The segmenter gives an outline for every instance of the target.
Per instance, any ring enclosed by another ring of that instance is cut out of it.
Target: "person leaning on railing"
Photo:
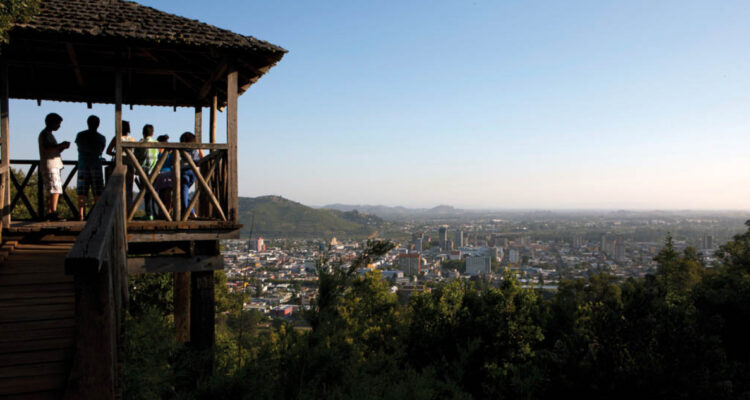
[[[182,161],[181,164],[181,191],[182,209],[186,211],[189,204],[189,190],[196,180],[196,176],[194,172],[186,161]],[[190,149],[188,152],[192,160],[197,164],[204,155],[202,149]],[[196,137],[192,132],[184,132],[180,138],[180,143],[195,143]],[[195,217],[195,211],[191,209],[191,216]]]
[[[158,148],[139,148],[134,151],[135,155],[144,171],[150,176],[158,160],[160,152]],[[144,203],[145,212],[147,220],[153,220],[155,215],[157,215],[157,208],[156,203],[151,193],[146,187],[145,183],[141,181],[141,190],[145,190]],[[143,137],[140,142],[143,143],[156,143],[153,137],[154,129],[150,123],[144,126],[142,131]]]
[[[169,211],[171,208],[171,194],[173,183],[172,165],[170,160],[171,154],[170,154],[161,169],[154,183],[154,188],[157,192],[162,202]],[[160,135],[157,139],[158,142],[163,143],[168,143],[169,135]],[[167,151],[167,149],[159,149],[159,152]]]

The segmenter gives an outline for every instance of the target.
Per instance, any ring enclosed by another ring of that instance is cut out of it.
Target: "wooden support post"
[[[122,149],[121,145],[122,127],[122,75],[121,71],[117,71],[115,75],[115,132],[116,154],[115,158],[116,162],[116,166],[122,165]]]
[[[191,300],[190,307],[191,346],[195,349],[204,352],[205,358],[205,364],[197,370],[209,373],[212,369],[213,363],[213,350],[215,338],[215,312],[214,289],[214,271],[196,271],[191,273]]]
[[[75,276],[76,318],[76,351],[73,364],[66,388],[65,399],[95,398],[102,399],[115,399],[116,359],[116,319],[114,293],[112,289],[113,279],[110,265],[104,265],[99,273],[80,274]]]
[[[190,341],[191,320],[190,316],[191,306],[191,298],[190,294],[191,284],[191,272],[174,272],[174,311],[175,333],[175,341],[184,343]]]
[[[8,70],[7,65],[1,65],[0,70],[0,134],[2,142],[0,143],[1,149],[0,158],[2,158],[2,166],[7,168],[6,173],[2,175],[2,187],[4,200],[1,211],[2,222],[2,226],[9,227],[11,222],[11,209],[9,206],[11,198],[10,195],[10,176],[11,172],[9,164],[10,159],[9,154],[9,100],[8,77]]]
[[[218,99],[215,94],[212,99],[212,105],[210,111],[210,132],[209,130],[210,138],[210,143],[216,143],[217,118]]]
[[[202,143],[202,107],[200,106],[196,106],[195,109],[195,114],[194,133],[196,137],[196,143]]]
[[[47,209],[45,201],[45,193],[43,185],[43,179],[37,179],[37,198],[38,216],[40,220],[44,220],[46,216]],[[41,163],[38,172],[38,178],[41,178],[43,169]]]
[[[227,178],[228,182],[227,209],[227,216],[229,221],[238,222],[238,161],[237,156],[238,142],[238,71],[233,67],[228,74],[227,79],[227,134],[228,156],[228,169]]]
[[[173,183],[173,195],[172,208],[174,212],[173,219],[175,221],[181,221],[182,196],[181,195],[181,162],[180,151],[177,149],[175,149],[173,155],[173,162],[174,164],[172,168],[174,174]]]

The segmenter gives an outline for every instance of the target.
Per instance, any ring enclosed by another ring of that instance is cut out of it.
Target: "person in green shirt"
[[[149,176],[155,167],[159,157],[160,151],[156,148],[140,148],[135,150],[135,155],[138,160],[141,167]],[[142,181],[140,187],[145,191],[144,204],[146,216],[149,220],[153,220],[155,215],[157,215],[158,208],[151,192],[146,187]],[[142,131],[143,137],[140,141],[142,143],[154,143],[157,141],[153,139],[154,127],[150,124],[145,124]]]

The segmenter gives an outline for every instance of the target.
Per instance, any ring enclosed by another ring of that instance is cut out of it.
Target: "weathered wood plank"
[[[227,177],[228,184],[227,203],[227,216],[229,220],[237,222],[239,217],[238,200],[238,162],[237,158],[238,154],[237,142],[238,130],[238,73],[236,69],[231,69],[227,76],[227,135],[228,155],[227,160],[228,164]]]
[[[180,256],[150,257],[128,258],[128,273],[133,274],[163,272],[179,272],[202,271],[210,271],[223,269],[223,256],[194,256],[190,257]]]
[[[57,316],[57,318],[53,319],[37,321],[16,321],[0,324],[0,335],[13,337],[14,332],[23,332],[41,330],[63,329],[68,328],[74,328],[75,324],[75,319],[71,317],[65,318],[61,316]]]
[[[57,338],[73,338],[75,333],[74,327],[72,325],[73,319],[70,319],[71,322],[71,326],[64,328],[59,328],[55,326],[47,329],[39,329],[33,330],[25,329],[21,331],[15,331],[15,334],[9,331],[9,333],[0,336],[0,343],[5,342],[12,342],[17,341],[19,337],[25,340],[35,340]]]
[[[128,233],[128,243],[162,241],[175,241],[198,240],[211,240],[240,239],[240,229],[234,229],[220,230],[216,229],[197,229],[184,232],[174,231],[132,232]]]
[[[0,67],[0,152],[0,158],[4,167],[9,167],[9,151],[10,141],[9,137],[10,133],[9,126],[9,100],[8,69],[6,64]],[[10,199],[10,176],[13,174],[3,174],[2,178],[4,182],[2,189],[4,190],[3,196],[6,204]],[[0,216],[2,219],[2,227],[10,226],[11,222],[11,209],[4,205]]]
[[[174,272],[173,276],[174,282],[174,311],[175,333],[175,341],[184,343],[190,341],[190,293],[191,285],[190,272]],[[149,269],[145,264],[143,269]],[[130,270],[130,261],[129,263],[129,272]]]
[[[40,375],[58,374],[62,375],[66,374],[69,367],[68,362],[57,361],[59,362],[39,363],[27,365],[12,366],[0,367],[0,379],[5,378],[9,378],[24,377]]]
[[[126,168],[120,164],[111,176],[106,189],[90,213],[88,222],[65,260],[65,268],[67,274],[80,273],[98,273],[101,269],[102,263],[106,261],[108,245],[110,245],[115,219],[121,217],[114,212],[119,207],[123,207],[124,201],[122,190],[124,186]]]
[[[67,337],[31,340],[24,338],[20,338],[16,341],[0,342],[0,355],[3,356],[10,353],[14,353],[45,350],[56,349],[67,349],[72,348],[74,342],[74,338],[72,335]]]
[[[0,359],[0,366],[24,365],[28,364],[48,362],[52,362],[70,360],[73,354],[73,350],[69,348],[70,349],[56,349],[44,351],[40,351],[19,353],[11,353],[3,355]]]
[[[142,142],[123,142],[123,148],[128,148],[132,149],[141,148],[178,149],[185,150],[201,149],[206,150],[228,150],[228,144],[210,143],[181,143],[159,142],[150,142],[146,143]]]
[[[60,374],[50,374],[46,375],[42,375],[22,377],[4,378],[0,378],[0,395],[8,395],[31,392],[57,389],[61,389],[65,387],[66,381],[64,375]]]

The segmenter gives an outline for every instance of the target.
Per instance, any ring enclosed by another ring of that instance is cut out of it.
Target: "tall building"
[[[399,268],[403,271],[405,275],[409,276],[413,276],[420,275],[422,263],[421,265],[422,258],[420,253],[413,253],[409,254],[400,254],[398,257],[398,264]]]
[[[264,239],[261,237],[251,240],[250,245],[251,249],[256,251],[261,252],[266,250],[266,247],[264,243]]]
[[[705,235],[704,238],[703,249],[713,249],[713,236],[711,235]]]
[[[509,252],[509,262],[515,264],[519,262],[520,260],[520,254],[518,250],[514,248],[511,248]]]
[[[602,254],[606,254],[607,252],[607,244],[606,235],[601,235],[599,249],[599,253]]]
[[[501,258],[499,255],[499,249],[496,247],[490,247],[487,252],[488,256],[495,260],[499,262]]]
[[[439,236],[439,240],[441,248],[443,251],[447,250],[447,244],[448,240],[447,237],[447,227],[445,226],[441,226],[438,232]]]
[[[463,231],[459,229],[455,232],[454,243],[456,247],[462,247],[465,245]]]
[[[483,274],[491,274],[491,261],[489,256],[473,256],[466,258],[466,273],[473,276]]]
[[[615,257],[614,257],[616,262],[622,262],[624,259],[624,241],[622,236],[617,236],[617,237],[614,243],[614,251]]]
[[[414,250],[417,252],[422,252],[423,250],[423,239],[421,238],[416,238],[414,242]]]

